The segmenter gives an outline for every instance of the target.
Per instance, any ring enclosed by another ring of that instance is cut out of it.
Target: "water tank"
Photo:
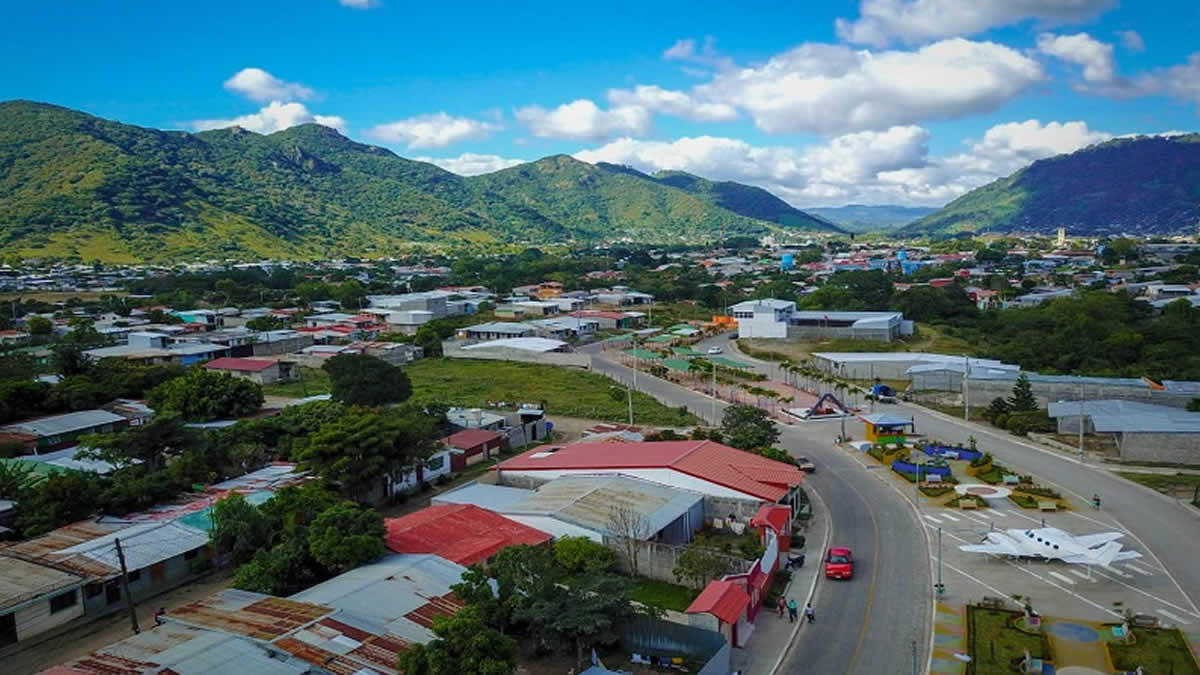
[[[794,254],[790,253],[786,253],[782,255],[780,266],[781,271],[788,271],[794,269]]]

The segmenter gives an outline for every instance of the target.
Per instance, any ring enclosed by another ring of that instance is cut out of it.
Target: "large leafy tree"
[[[17,523],[23,534],[28,537],[36,536],[66,524],[86,518],[94,512],[101,487],[96,477],[90,474],[75,472],[55,472],[50,473],[41,481],[20,495]]]
[[[343,494],[357,500],[368,499],[383,480],[394,478],[431,454],[438,434],[434,418],[414,405],[380,411],[362,408],[352,408],[341,418],[325,425],[312,435],[296,455],[302,466],[339,486]]]
[[[733,447],[746,450],[773,446],[779,438],[780,432],[765,410],[754,406],[735,404],[726,408],[721,425],[721,433],[727,444]]]
[[[147,403],[159,413],[176,413],[189,421],[207,421],[215,419],[242,416],[256,411],[261,407],[264,400],[261,386],[247,379],[235,377],[227,373],[218,373],[195,367],[184,376],[162,383],[149,392]]]
[[[322,367],[330,376],[333,399],[352,405],[377,406],[406,401],[412,395],[412,385],[406,373],[400,368],[369,355],[344,354],[331,357]]]
[[[239,565],[249,562],[261,550],[268,548],[274,535],[270,521],[256,506],[249,504],[241,494],[234,492],[214,503],[211,510],[212,526],[210,533],[210,541],[216,546],[217,550],[227,554],[232,564]]]
[[[201,441],[197,432],[187,427],[182,418],[177,415],[167,413],[158,416],[144,424],[113,433],[88,435],[84,440],[89,449],[86,453],[93,457],[107,461],[119,467],[140,463],[150,471],[156,471],[165,466],[167,455],[180,453],[186,449],[198,447]]]
[[[514,639],[505,635],[488,623],[477,607],[467,606],[451,617],[434,618],[433,629],[436,638],[426,645],[415,644],[401,653],[396,667],[407,675],[457,675],[467,673],[482,675],[508,675],[516,670],[518,646]]]
[[[385,553],[384,537],[386,533],[382,517],[374,510],[361,507],[351,502],[343,502],[325,510],[311,524],[308,534],[309,547],[314,559],[333,572],[339,573],[375,560]]]

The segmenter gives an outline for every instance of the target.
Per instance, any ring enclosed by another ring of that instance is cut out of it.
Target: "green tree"
[[[42,337],[50,335],[53,331],[53,323],[47,318],[39,316],[31,316],[26,321],[26,328],[30,335]]]
[[[762,447],[753,450],[754,453],[762,456],[768,459],[796,466],[799,462],[794,457],[784,450],[774,447]]]
[[[412,393],[412,385],[406,373],[400,368],[369,355],[351,354],[341,354],[328,359],[321,368],[330,375],[332,390],[332,397],[336,400],[352,405],[376,406],[408,400]]]
[[[0,354],[0,382],[8,380],[16,380],[27,381],[31,379],[33,374],[37,372],[35,361],[32,356],[26,353],[14,352]]]
[[[983,414],[986,419],[991,422],[995,422],[1000,416],[1009,414],[1012,410],[1007,400],[1002,397],[995,397],[991,402]]]
[[[147,403],[159,413],[176,413],[189,421],[203,421],[247,415],[260,409],[264,400],[261,386],[247,379],[235,377],[227,373],[218,373],[199,368],[193,368],[184,376],[162,383],[149,392]]]
[[[53,366],[57,372],[64,377],[88,374],[93,364],[83,352],[81,345],[64,342],[53,347]]]
[[[212,505],[211,513],[212,525],[210,532],[210,540],[219,552],[228,554],[231,564],[241,565],[251,561],[260,550],[267,550],[273,538],[273,532],[268,518],[255,506],[250,504],[240,493],[232,492]]]
[[[681,583],[685,582],[694,588],[701,589],[711,581],[727,573],[730,567],[728,559],[712,546],[704,536],[698,536],[685,550],[680,556],[673,571],[675,578]]]
[[[772,446],[779,440],[780,432],[765,410],[750,405],[732,404],[725,409],[721,425],[721,434],[727,444],[733,447],[745,450]]]
[[[333,299],[337,300],[343,308],[350,309],[359,309],[362,302],[365,298],[367,291],[359,281],[355,280],[349,280],[340,284],[332,290]]]
[[[442,338],[434,327],[427,325],[420,327],[414,337],[413,343],[417,346],[422,348],[422,353],[425,358],[441,357],[443,355]]]
[[[517,668],[518,646],[515,640],[491,626],[476,607],[466,606],[451,617],[435,617],[432,629],[436,638],[426,645],[414,644],[400,654],[396,668],[408,675],[458,675],[468,673],[480,675],[510,675]]]
[[[611,645],[619,639],[618,627],[642,613],[654,615],[655,610],[648,608],[643,612],[631,602],[635,583],[631,578],[608,573],[591,573],[578,576],[559,593],[549,598],[549,602],[536,602],[531,605],[528,615],[537,623],[547,623],[560,642],[574,642],[577,669],[582,671],[584,651],[592,646]]]
[[[30,464],[14,461],[0,461],[0,499],[13,500],[18,500],[23,492],[31,487],[36,479],[34,467]]]
[[[554,553],[557,564],[572,574],[591,573],[600,572],[611,568],[615,561],[615,555],[613,550],[603,544],[591,540],[586,537],[562,537],[554,542]]]
[[[264,315],[266,316],[257,317],[246,322],[246,328],[253,331],[268,331],[281,329],[286,327],[287,323],[281,318],[273,315]]]
[[[242,590],[279,596],[287,596],[318,583],[328,577],[327,573],[319,568],[312,558],[305,541],[298,539],[287,539],[268,550],[260,548],[250,562],[241,566],[234,575],[233,585]]]
[[[109,462],[119,467],[123,467],[140,462],[150,471],[156,471],[164,467],[168,454],[180,454],[187,450],[196,448],[200,442],[199,435],[193,430],[188,428],[179,416],[171,413],[163,413],[144,424],[113,433],[88,435],[84,440],[88,447],[87,454],[91,457]]]
[[[322,512],[310,526],[308,534],[309,549],[315,560],[336,574],[362,565],[381,557],[385,552],[384,537],[386,533],[382,517],[374,509],[363,508],[351,502],[342,502]]]
[[[1013,387],[1012,394],[1008,400],[1008,403],[1010,411],[1016,413],[1037,411],[1040,408],[1032,389],[1031,383],[1025,373],[1020,373]]]
[[[99,482],[92,474],[53,471],[20,496],[17,520],[18,527],[26,537],[34,537],[59,527],[85,518],[95,512],[100,492]]]

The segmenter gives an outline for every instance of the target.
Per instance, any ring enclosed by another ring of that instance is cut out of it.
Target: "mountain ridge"
[[[847,204],[839,207],[805,207],[804,212],[826,219],[845,229],[858,233],[891,230],[905,225],[938,210],[938,207],[916,207],[897,205],[879,205]]]
[[[118,262],[203,257],[318,257],[380,254],[411,244],[459,245],[584,242],[628,238],[654,243],[702,240],[720,233],[762,235],[781,225],[720,207],[707,197],[658,182],[649,176],[585,163],[561,154],[480,176],[463,177],[425,162],[404,158],[387,149],[357,142],[328,127],[308,123],[265,135],[234,127],[195,133],[152,129],[107,120],[51,104],[12,100],[0,104],[0,246],[20,254]]]
[[[1010,175],[966,193],[943,208],[893,232],[899,236],[947,235],[966,233],[1028,231],[1050,233],[1063,226],[1072,234],[1088,236],[1126,233],[1135,234],[1166,234],[1192,229],[1200,219],[1200,133],[1171,136],[1141,136],[1117,138],[1069,153],[1038,160]]]

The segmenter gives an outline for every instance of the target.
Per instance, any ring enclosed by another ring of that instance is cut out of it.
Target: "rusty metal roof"
[[[176,609],[171,612],[171,618],[194,626],[209,628],[236,635],[267,641],[273,640],[331,613],[333,609],[314,604],[232,589],[226,589],[212,596]]]
[[[51,594],[83,584],[83,578],[59,570],[16,558],[0,558],[0,610],[6,609],[45,595]]]
[[[120,570],[85,555],[63,555],[61,551],[130,527],[133,523],[103,518],[93,520],[80,521],[54,530],[39,537],[0,548],[0,555],[23,559],[81,576],[89,580],[110,578],[119,574]]]
[[[382,633],[377,626],[367,630],[363,629],[369,622],[342,612],[333,616],[324,618],[288,636],[274,641],[274,645],[303,660],[326,669],[338,675],[351,675],[365,670],[386,673],[390,675],[397,673],[395,666],[399,654],[406,649],[411,643],[394,635]]]

